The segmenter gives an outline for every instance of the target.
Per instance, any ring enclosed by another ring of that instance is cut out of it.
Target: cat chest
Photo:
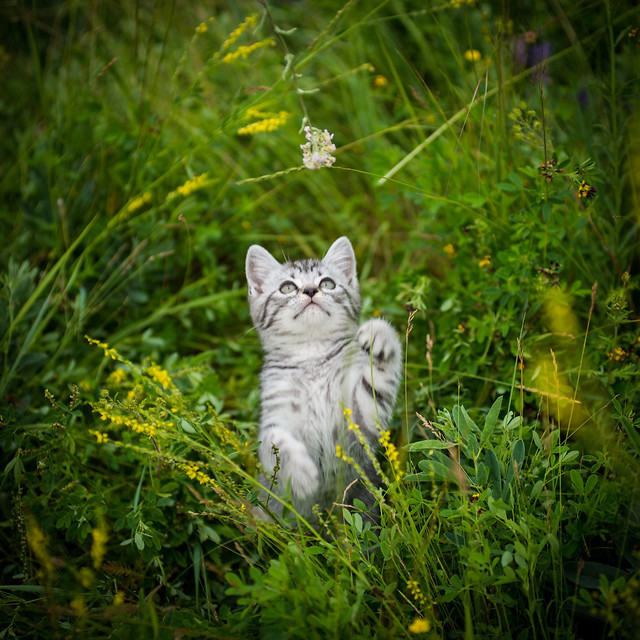
[[[309,445],[327,446],[328,442],[334,442],[338,427],[342,422],[343,400],[342,377],[338,371],[311,369],[298,369],[290,371],[264,371],[262,379],[262,425],[274,424],[292,431]]]

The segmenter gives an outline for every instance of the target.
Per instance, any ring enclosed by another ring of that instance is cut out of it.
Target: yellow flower
[[[594,198],[597,191],[594,187],[586,183],[583,179],[578,189],[577,194],[578,198],[590,199]]]
[[[208,27],[206,23],[202,21],[195,29],[195,33],[197,34],[201,34],[205,33],[208,29]]]
[[[399,459],[399,453],[396,447],[390,440],[390,431],[382,431],[379,440],[385,456],[390,463],[396,480],[400,480],[404,474],[403,470],[401,468],[401,463]]]
[[[476,62],[481,60],[482,56],[481,52],[475,49],[471,49],[466,51],[465,50],[464,57],[467,61]]]
[[[222,44],[221,51],[227,48],[237,41],[240,36],[249,28],[255,26],[259,17],[259,13],[256,13],[249,16],[232,32],[227,40]]]
[[[141,208],[150,202],[152,198],[152,193],[147,192],[136,198],[130,203],[126,209],[127,213],[131,213]]]
[[[109,347],[109,345],[107,344],[91,338],[85,335],[85,339],[91,344],[99,347],[103,349],[105,357],[109,357],[114,360],[118,359],[119,355],[115,349]]]
[[[163,388],[168,389],[171,384],[171,378],[169,374],[163,369],[157,365],[152,365],[146,369],[146,373],[151,377],[157,382],[162,385]]]
[[[443,250],[451,260],[453,258],[456,256],[456,252],[454,246],[450,243],[443,247]]]
[[[613,352],[607,353],[607,357],[611,360],[618,362],[622,362],[626,358],[628,354],[624,349],[620,347],[616,347]]]
[[[245,59],[257,49],[273,44],[272,38],[267,38],[263,40],[250,45],[245,45],[239,46],[235,52],[227,53],[222,59],[222,63],[229,64],[240,59]]]
[[[483,259],[479,261],[478,266],[481,268],[483,268],[491,265],[491,256],[489,255],[485,255]]]
[[[103,443],[108,442],[108,435],[105,433],[94,430],[89,430],[89,433],[97,438],[97,442],[99,443]],[[102,419],[107,419],[103,417]]]
[[[119,368],[113,371],[106,379],[107,385],[115,386],[119,386],[123,383],[127,376],[126,370]]]
[[[374,79],[374,83],[373,81],[374,87],[378,88],[384,86],[388,83],[388,79],[385,76],[381,75],[377,75]]]
[[[426,633],[430,631],[431,625],[429,621],[422,618],[417,618],[409,625],[408,630],[409,632],[415,634]]]
[[[238,135],[250,135],[262,132],[268,132],[276,130],[287,121],[290,116],[288,112],[282,111],[277,114],[277,116],[264,118],[262,119],[244,126],[237,130]]]
[[[173,199],[179,195],[186,197],[192,193],[206,185],[206,183],[209,177],[207,173],[203,173],[187,181],[182,185],[178,187],[167,195],[167,200]]]
[[[51,577],[54,572],[54,565],[47,548],[47,541],[44,533],[37,523],[34,518],[28,518],[26,525],[26,535],[28,544],[36,557],[44,567],[47,574]]]
[[[108,535],[106,526],[104,522],[100,522],[98,526],[92,530],[92,535],[93,541],[90,555],[93,561],[93,565],[96,570],[101,566],[104,557],[106,553],[106,543],[108,539]]]

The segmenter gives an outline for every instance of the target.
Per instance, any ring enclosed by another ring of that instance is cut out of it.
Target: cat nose
[[[314,286],[308,286],[304,288],[303,289],[303,293],[307,295],[311,298],[318,292],[318,288]]]

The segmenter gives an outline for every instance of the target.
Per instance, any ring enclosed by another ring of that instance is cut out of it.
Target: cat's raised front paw
[[[365,322],[359,329],[356,338],[359,345],[366,353],[370,353],[375,360],[382,363],[393,361],[399,358],[401,346],[397,334],[390,324],[381,319],[377,318]]]
[[[291,492],[294,497],[299,499],[308,497],[317,492],[319,485],[319,475],[317,466],[309,456],[305,454],[303,456],[299,456],[295,461],[291,460],[289,478],[291,482]]]

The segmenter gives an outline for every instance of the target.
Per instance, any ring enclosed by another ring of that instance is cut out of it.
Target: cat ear
[[[334,242],[323,259],[323,263],[330,263],[340,271],[346,277],[348,281],[356,280],[356,261],[354,252],[348,237],[344,236]]]
[[[277,260],[265,249],[258,245],[253,245],[248,248],[246,259],[246,275],[249,287],[249,295],[256,293],[262,293],[265,282],[272,271],[280,266]]]

